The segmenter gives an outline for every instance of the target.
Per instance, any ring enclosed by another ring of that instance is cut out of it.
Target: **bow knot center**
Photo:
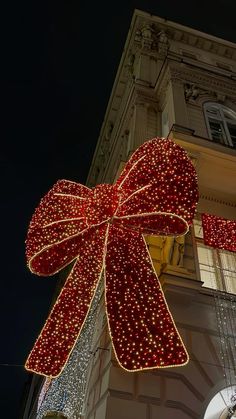
[[[92,189],[92,193],[88,200],[88,204],[86,210],[86,219],[89,226],[95,225],[107,220],[108,221],[113,217],[116,210],[119,202],[119,198],[117,189],[113,186],[108,184],[101,184],[96,186],[96,187]]]

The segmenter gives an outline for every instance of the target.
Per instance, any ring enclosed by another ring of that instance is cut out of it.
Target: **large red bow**
[[[158,138],[148,141],[138,148],[127,163],[122,173],[114,185],[102,184],[90,189],[80,184],[64,180],[59,180],[41,201],[32,218],[27,237],[27,258],[29,267],[33,273],[46,276],[54,274],[72,262],[74,263],[66,282],[26,362],[26,369],[44,375],[54,377],[58,376],[72,351],[86,318],[100,278],[104,275],[106,307],[109,328],[115,353],[119,364],[125,369],[131,371],[154,368],[184,365],[188,360],[188,356],[169,310],[150,257],[143,234],[180,236],[186,233],[193,217],[198,198],[196,174],[193,166],[185,151],[171,140]]]

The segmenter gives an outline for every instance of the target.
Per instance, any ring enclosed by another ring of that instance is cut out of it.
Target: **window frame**
[[[203,228],[201,224],[201,218],[199,213],[195,218],[193,222],[193,230],[194,240],[196,248],[196,254],[198,267],[199,277],[203,284],[203,287],[220,291],[226,293],[236,295],[236,284],[234,287],[230,281],[228,284],[228,279],[232,275],[226,273],[235,273],[236,278],[236,270],[227,269],[223,262],[223,258],[228,256],[232,257],[233,253],[226,250],[213,248],[204,244],[203,233]],[[200,248],[205,249],[210,252],[212,260],[212,264],[209,263],[207,264],[202,263],[199,256],[200,252],[199,251]],[[203,280],[201,272],[203,272],[202,266],[206,265],[206,272],[212,272],[214,279],[209,279],[209,281]],[[210,281],[214,282],[215,286],[211,285],[211,286],[205,285],[210,283]],[[236,254],[235,257],[235,267],[236,265]],[[199,229],[198,232],[195,230]]]
[[[236,127],[236,112],[233,110],[223,105],[216,102],[211,102],[207,101],[209,102],[205,102],[203,106],[205,119],[206,121],[207,129],[209,137],[212,141],[218,143],[214,138],[212,134],[212,130],[210,125],[210,121],[217,122],[223,127],[223,136],[222,141],[219,141],[219,145],[220,144],[236,148],[236,142],[233,141],[230,133],[228,125],[231,125]],[[209,114],[210,108],[216,108],[218,115],[216,116]],[[232,118],[226,116],[225,113],[231,114]]]

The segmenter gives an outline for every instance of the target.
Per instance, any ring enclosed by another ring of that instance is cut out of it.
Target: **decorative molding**
[[[210,99],[217,102],[222,104],[225,103],[226,97],[226,95],[209,89],[204,89],[198,86],[197,84],[193,83],[185,83],[184,86],[185,101],[190,104],[203,106],[202,105],[202,101],[203,102]]]
[[[222,42],[222,39],[219,39],[211,35],[202,33],[196,30],[171,22],[152,16],[144,18],[143,16],[138,15],[136,30],[134,38],[134,43],[141,43],[143,35],[146,38],[151,40],[150,45],[147,41],[147,48],[157,49],[156,40],[157,34],[164,32],[168,42],[168,44],[171,48],[171,43],[179,42],[191,48],[198,48],[200,50],[228,59],[233,60],[236,56],[236,46],[233,42],[227,41]]]
[[[109,396],[120,399],[131,400],[133,400],[133,394],[129,392],[125,392],[113,389],[110,388],[109,391]]]
[[[223,200],[210,195],[204,194],[202,193],[201,192],[199,197],[204,200],[208,200],[214,202],[228,206],[236,208],[236,202],[232,202]]]
[[[166,56],[169,48],[169,41],[168,36],[165,30],[160,28],[151,21],[146,20],[137,28],[135,33],[134,42],[135,46],[146,52],[154,52],[162,58]]]
[[[221,94],[216,92],[216,94],[215,92],[216,96],[217,102],[222,104],[224,103],[226,99],[226,95]]]
[[[130,50],[128,56],[126,64],[125,63],[124,67],[126,70],[126,76],[133,78],[134,74],[134,66],[136,55],[132,50]]]
[[[220,90],[221,94],[229,96],[233,96],[236,100],[236,85],[234,81],[228,80],[223,79],[223,76],[218,76],[216,79],[216,76],[209,73],[207,74],[200,70],[196,71],[196,69],[192,69],[192,70],[181,68],[172,65],[170,66],[171,80],[173,81],[177,79],[183,83],[187,83],[191,85],[198,85],[204,91],[210,92],[209,86],[213,91]]]
[[[138,401],[142,403],[144,403],[148,405],[152,405],[161,406],[161,399],[162,398],[149,396],[139,395],[137,398]]]
[[[193,100],[194,102],[197,99],[200,93],[200,91],[196,84],[192,83],[185,83],[184,86],[184,93],[186,102]]]

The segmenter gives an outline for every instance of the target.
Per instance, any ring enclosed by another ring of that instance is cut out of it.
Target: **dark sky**
[[[146,1],[136,1],[121,0],[116,2],[50,1],[43,2],[8,1],[2,14],[3,30],[1,53],[2,85],[1,92],[3,108],[1,149],[0,156],[2,198],[1,203],[2,261],[1,276],[2,280],[0,374],[1,379],[0,402],[1,417],[19,419],[21,395],[28,375],[21,366],[24,362],[31,347],[45,320],[56,283],[56,278],[41,278],[31,274],[26,268],[24,243],[27,229],[32,214],[40,199],[58,179],[63,178],[84,183],[87,175],[128,31],[134,7],[208,33],[236,42],[235,24],[236,0]]]

